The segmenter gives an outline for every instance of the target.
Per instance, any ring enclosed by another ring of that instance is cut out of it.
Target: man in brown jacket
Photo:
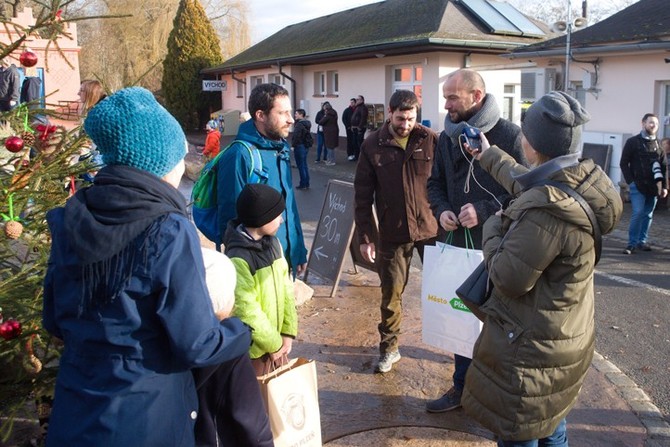
[[[362,145],[354,182],[355,192],[355,221],[358,231],[361,255],[367,261],[376,263],[381,282],[381,322],[378,326],[380,337],[380,358],[374,372],[387,373],[401,357],[398,348],[402,308],[401,299],[408,277],[414,247],[423,259],[423,246],[433,244],[437,233],[437,223],[431,211],[427,195],[427,181],[431,172],[437,137],[433,131],[417,123],[418,99],[412,91],[398,90],[391,97],[388,110],[389,118],[386,123],[367,137]],[[379,219],[379,241],[374,241],[375,225],[372,209],[373,202]],[[377,242],[380,251],[377,257]]]

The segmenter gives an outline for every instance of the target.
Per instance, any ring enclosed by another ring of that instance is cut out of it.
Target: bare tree
[[[92,20],[81,23],[79,27],[80,61],[82,79],[98,77],[109,90],[115,90],[128,85],[141,85],[153,91],[159,91],[163,74],[162,62],[167,52],[167,41],[180,0],[78,0],[77,9],[73,7],[68,13],[120,16],[119,18]],[[248,47],[250,40],[247,19],[247,7],[241,0],[200,0],[219,35],[224,57],[229,57]]]
[[[550,25],[556,22],[567,20],[567,12],[568,0],[506,0],[512,5],[527,15],[540,20]],[[574,18],[586,15],[589,25],[596,23],[640,0],[571,0],[571,17]]]

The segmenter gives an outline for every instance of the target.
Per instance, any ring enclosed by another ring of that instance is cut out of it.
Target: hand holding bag
[[[291,360],[285,365],[267,374],[257,377],[269,416],[275,447],[303,446],[310,447],[321,447],[321,432],[317,377],[315,362],[304,358],[296,358]]]

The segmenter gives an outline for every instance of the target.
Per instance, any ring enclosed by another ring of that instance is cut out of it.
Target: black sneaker
[[[635,247],[631,246],[633,245],[628,245],[623,251],[623,254],[627,254],[628,255],[632,254],[635,250]]]
[[[461,401],[462,391],[456,390],[455,387],[452,387],[440,398],[426,403],[426,410],[431,413],[438,413],[450,411],[461,407]]]
[[[652,251],[652,249],[650,245],[646,243],[640,243],[636,248],[642,251]]]

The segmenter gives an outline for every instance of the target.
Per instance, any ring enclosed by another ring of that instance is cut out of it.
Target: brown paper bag
[[[274,439],[275,447],[301,446],[312,447],[322,447],[317,377],[315,362],[304,358],[297,358],[289,361],[289,363],[270,373],[257,377],[268,412]]]

